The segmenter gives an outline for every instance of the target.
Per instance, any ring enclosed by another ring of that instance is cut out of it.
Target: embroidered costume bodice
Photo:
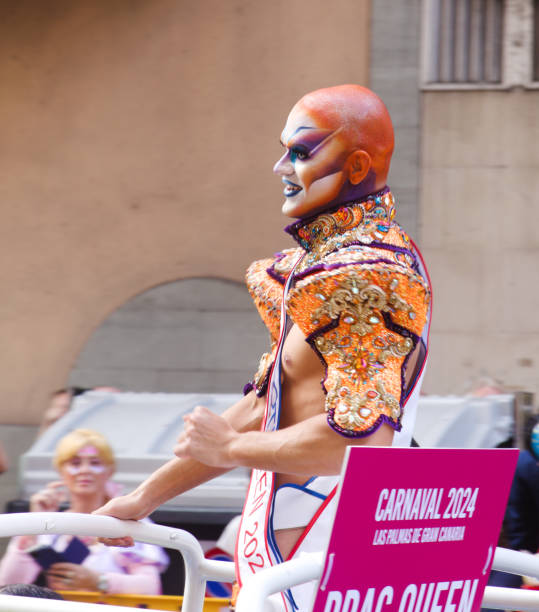
[[[264,355],[252,385],[259,396],[264,396],[280,329],[280,312],[284,286],[295,264],[303,257],[294,270],[293,282],[286,298],[287,313],[326,366],[326,375],[322,383],[326,396],[325,406],[329,425],[342,435],[358,437],[370,434],[385,421],[399,431],[403,405],[411,389],[406,387],[404,374],[409,357],[418,343],[427,322],[430,294],[428,279],[421,275],[417,252],[406,234],[394,221],[394,198],[388,189],[363,199],[297,222],[285,229],[298,243],[300,247],[285,250],[274,258],[254,262],[247,271],[247,284],[256,306],[271,335],[272,351]]]

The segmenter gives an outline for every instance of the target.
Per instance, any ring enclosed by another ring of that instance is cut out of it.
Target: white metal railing
[[[0,609],[4,612],[119,612],[126,611],[133,612],[133,607],[87,603],[68,601],[64,601],[53,599],[46,599],[7,595],[0,595]]]
[[[179,529],[135,521],[124,521],[110,517],[66,512],[44,513],[33,512],[0,515],[0,537],[19,535],[36,535],[48,533],[101,537],[118,537],[131,536],[135,540],[178,550],[183,556],[185,568],[185,582],[183,606],[183,612],[202,612],[207,579],[234,582],[234,563],[205,559],[201,546],[192,534]],[[0,598],[0,611],[30,610],[53,611],[63,609],[73,611],[85,610],[91,612],[93,604],[85,604],[43,599],[35,599],[5,595]],[[119,607],[98,605],[97,612],[106,612],[107,608],[117,611]]]
[[[47,533],[102,537],[116,537],[131,536],[135,540],[178,550],[184,558],[185,570],[185,582],[183,612],[202,612],[206,581],[210,579],[234,582],[234,563],[205,559],[200,544],[190,533],[174,528],[134,521],[123,521],[111,517],[72,513],[21,513],[0,515],[0,538],[16,535],[36,535]],[[301,583],[320,578],[324,563],[324,555],[320,553],[311,553],[260,572],[246,580],[240,592],[237,603],[237,612],[262,612],[268,596]],[[114,612],[133,609],[125,607],[0,595],[0,612]],[[522,590],[487,586],[482,606],[499,609],[539,610],[539,591]],[[497,547],[492,568],[500,571],[539,578],[539,558],[532,555]]]
[[[246,580],[239,594],[236,607],[236,612],[262,612],[264,608],[264,603],[268,596],[291,587],[295,585],[321,578],[324,562],[324,556],[318,552],[304,555],[300,558],[264,570]],[[539,591],[526,590],[522,589],[487,586],[482,601],[482,607],[498,609],[516,609],[524,611],[539,611]],[[533,555],[497,547],[494,558],[492,568],[513,574],[531,576],[539,579],[539,558]]]
[[[263,612],[266,599],[270,595],[308,581],[320,578],[324,563],[324,555],[320,553],[311,553],[303,555],[299,558],[269,568],[251,576],[244,582],[238,596],[236,607],[236,612]]]

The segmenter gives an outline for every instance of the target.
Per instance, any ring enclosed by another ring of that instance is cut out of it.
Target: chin
[[[87,483],[89,484],[85,484],[81,483],[75,489],[76,493],[83,494],[94,493],[98,492],[98,488],[93,484]]]
[[[324,208],[329,204],[304,202],[301,193],[294,197],[284,201],[282,208],[282,213],[288,217],[300,219],[311,216]]]
[[[284,202],[282,206],[282,213],[286,216],[293,218],[298,218],[302,215],[298,212],[300,205],[301,204],[292,202],[288,197]]]

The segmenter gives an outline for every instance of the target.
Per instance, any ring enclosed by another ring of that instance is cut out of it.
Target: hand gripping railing
[[[266,599],[270,595],[302,583],[321,578],[324,562],[324,556],[320,553],[303,554],[300,558],[280,564],[262,571],[249,577],[243,584],[238,597],[236,608],[236,612],[263,612]],[[514,609],[535,611],[539,610],[539,591],[511,588],[487,586],[482,601],[482,607],[498,609]],[[539,579],[539,558],[532,555],[502,548],[496,548],[492,569],[519,575],[531,576]]]
[[[205,559],[200,545],[193,535],[185,531],[169,527],[134,521],[124,521],[110,517],[66,512],[43,513],[33,512],[0,515],[0,537],[19,535],[37,535],[46,533],[115,538],[119,537],[130,536],[135,540],[178,550],[183,556],[185,568],[185,585],[182,612],[202,612],[204,602],[205,586],[208,579],[234,582],[234,563]],[[61,610],[92,612],[93,606],[96,606],[94,612],[106,612],[107,608],[117,611],[123,607],[39,599],[1,595],[0,600],[0,612],[4,611],[25,610],[30,611],[37,610],[54,612]]]

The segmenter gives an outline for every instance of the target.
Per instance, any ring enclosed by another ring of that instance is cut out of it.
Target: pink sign
[[[344,473],[336,515],[313,612],[467,612],[479,610],[494,554],[518,455],[517,449],[437,449],[349,447],[343,469]]]

